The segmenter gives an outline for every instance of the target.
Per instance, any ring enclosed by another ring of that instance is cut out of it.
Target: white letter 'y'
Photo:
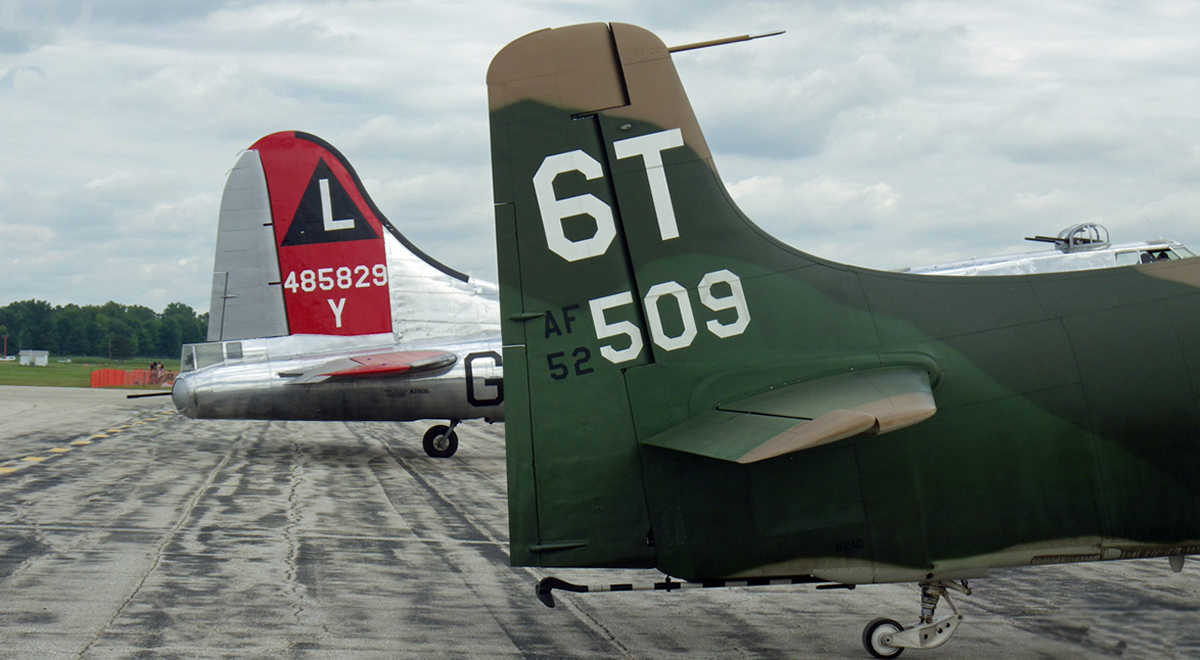
[[[334,299],[326,299],[335,316],[335,325],[338,329],[342,327],[342,313],[344,308],[345,298],[341,298],[335,305]]]

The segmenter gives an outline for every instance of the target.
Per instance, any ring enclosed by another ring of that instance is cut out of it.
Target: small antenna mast
[[[677,46],[669,47],[668,52],[673,53],[703,48],[747,41],[784,34],[786,30],[780,30],[756,35],[743,35],[688,44]]]
[[[1161,240],[1163,238],[1162,234],[1158,231],[1145,214],[1143,212],[1142,216],[1143,218],[1157,238]]]

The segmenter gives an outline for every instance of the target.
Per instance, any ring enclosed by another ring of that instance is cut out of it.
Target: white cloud
[[[41,225],[18,223],[0,222],[0,251],[10,255],[14,255],[36,250],[47,244],[55,238],[55,232],[51,229]]]
[[[791,186],[778,175],[752,177],[727,186],[731,195],[741,208],[752,216],[757,212],[775,215],[790,213],[796,220],[797,227],[836,227],[848,229],[884,222],[893,217],[897,206],[897,194],[885,183],[868,184],[838,180],[825,175]]]
[[[84,186],[87,190],[95,192],[101,192],[111,190],[129,189],[136,180],[135,174],[127,170],[122,170],[113,173],[101,178],[90,181]]]
[[[1058,84],[1044,84],[1020,99],[999,118],[994,133],[993,148],[1009,157],[1022,162],[1089,160],[1112,158],[1122,148],[1133,141],[1126,117],[1113,116],[1111,108],[1083,102],[1073,90]]]
[[[1077,206],[1081,201],[1079,193],[1057,190],[1043,194],[1031,193],[1018,193],[1013,202],[1014,208],[1032,211],[1064,211]]]
[[[416,244],[451,266],[487,278],[495,278],[485,72],[492,55],[510,40],[536,29],[598,19],[642,24],[673,44],[783,28],[786,36],[678,54],[675,59],[721,171],[750,219],[799,248],[873,267],[888,268],[1023,248],[1021,237],[1091,220],[1107,223],[1116,241],[1142,238],[1151,222],[1158,232],[1200,247],[1200,46],[1200,11],[1191,4],[1164,0],[1135,4],[888,1],[838,3],[705,0],[681,12],[677,3],[526,0],[514,3],[288,0],[187,1],[82,0],[78,3],[5,3],[23,13],[0,13],[0,119],[5,158],[0,166],[0,238],[39,246],[17,258],[0,251],[1,303],[35,297],[59,303],[117,301],[156,307],[175,299],[206,310],[219,194],[240,149],[276,130],[303,130],[320,136],[346,153],[382,209]],[[141,259],[129,275],[109,276],[109,267],[133,256]]]

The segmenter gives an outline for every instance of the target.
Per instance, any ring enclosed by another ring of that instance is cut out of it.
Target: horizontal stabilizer
[[[850,372],[790,385],[721,406],[645,440],[645,444],[746,464],[819,446],[861,434],[878,435],[916,424],[936,413],[928,372],[920,368],[899,367]]]
[[[393,352],[341,358],[322,364],[317,367],[298,374],[280,373],[281,376],[296,376],[289,384],[312,384],[319,383],[331,378],[346,379],[388,376],[413,376],[449,367],[453,365],[458,359],[454,353],[439,351],[409,351],[407,352]]]

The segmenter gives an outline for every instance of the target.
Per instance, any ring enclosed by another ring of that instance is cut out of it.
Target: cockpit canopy
[[[241,341],[229,341],[225,342],[212,342],[183,345],[180,363],[180,373],[186,372],[222,363],[228,360],[240,360],[243,356]]]

